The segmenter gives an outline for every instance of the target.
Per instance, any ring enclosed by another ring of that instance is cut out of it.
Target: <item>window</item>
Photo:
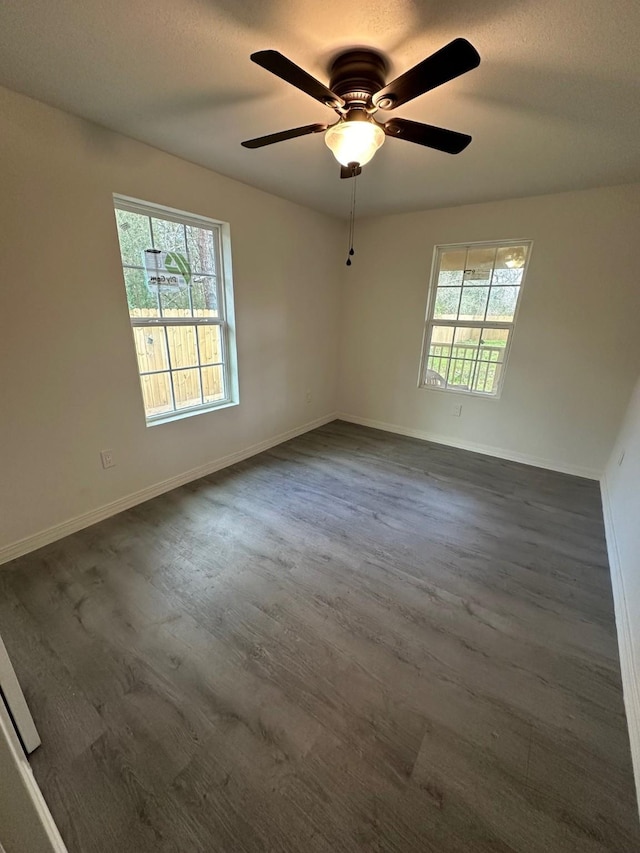
[[[436,246],[429,293],[419,383],[422,388],[454,391],[489,397],[498,397],[501,390],[522,287],[531,249],[531,242],[521,240],[486,244]]]
[[[138,365],[147,424],[154,424],[232,404],[237,401],[229,231],[228,225],[198,216],[116,196],[114,202],[126,294]]]

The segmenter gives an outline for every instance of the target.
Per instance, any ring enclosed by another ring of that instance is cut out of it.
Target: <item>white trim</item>
[[[600,482],[606,540],[609,562],[614,605],[624,700],[639,811],[640,805],[640,670],[635,659],[631,633],[631,618],[625,590],[624,579],[619,553],[606,475],[604,473]]]
[[[341,420],[356,424],[436,443],[447,446],[467,450],[501,459],[517,462],[541,468],[574,475],[598,481],[603,473],[599,470],[575,465],[568,465],[544,458],[491,446],[463,440],[423,430],[414,429],[345,413],[340,413],[336,417]]]
[[[0,813],[3,838],[9,850],[27,850],[39,853],[67,853],[67,849],[62,839],[19,742],[4,704],[0,700],[0,750],[3,766],[3,779],[0,783]]]
[[[222,409],[238,406],[238,402],[226,400],[220,403],[215,403],[208,406],[202,405],[181,410],[172,411],[162,415],[153,416],[153,418],[146,418],[146,424],[147,428],[169,423],[191,417],[195,415],[204,414]],[[191,368],[181,368],[178,370],[186,370]],[[147,376],[153,374],[143,374]]]
[[[163,205],[116,193],[112,194],[115,208],[134,213],[138,213],[155,218],[166,218],[180,225],[184,223],[201,229],[204,223],[206,227],[227,225],[226,222],[202,215]]]
[[[155,484],[37,533],[0,548],[0,565],[10,561],[94,524],[143,502],[260,453],[282,443],[337,419],[336,413],[331,413],[241,450]]]
[[[0,686],[5,701],[26,752],[31,754],[41,743],[40,738],[22,690],[2,638],[0,636]]]

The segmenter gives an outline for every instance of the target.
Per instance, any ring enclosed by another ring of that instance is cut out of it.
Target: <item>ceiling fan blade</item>
[[[347,166],[341,166],[340,171],[340,179],[346,179],[351,178],[361,174],[362,168],[355,163]]]
[[[428,147],[451,154],[458,154],[468,146],[473,138],[469,135],[430,125],[399,118],[394,118],[385,123],[383,127],[386,135]]]
[[[326,130],[329,125],[323,124],[313,124],[287,130],[241,142],[243,147],[251,149],[255,149],[290,139],[310,134],[322,132]]]
[[[344,100],[290,60],[275,50],[265,50],[251,54],[251,60],[260,66],[329,107],[334,108],[345,104]]]
[[[382,109],[393,109],[471,70],[480,64],[480,57],[477,51],[466,39],[457,38],[374,94],[372,103]]]

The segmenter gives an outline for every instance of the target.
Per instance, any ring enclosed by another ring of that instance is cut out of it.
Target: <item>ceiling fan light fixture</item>
[[[385,132],[380,125],[370,120],[342,120],[330,127],[325,134],[325,142],[339,163],[345,167],[355,163],[362,166],[369,162],[383,143],[385,139]]]

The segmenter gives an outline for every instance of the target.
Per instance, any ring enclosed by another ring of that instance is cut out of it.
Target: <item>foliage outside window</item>
[[[208,219],[120,197],[113,197],[126,294],[136,353],[147,423],[151,424],[228,405],[237,399],[231,322],[233,309],[228,244],[228,226]]]
[[[501,390],[522,287],[531,249],[531,241],[517,241],[440,246],[436,247],[428,300],[419,383],[422,388],[454,391],[489,397],[498,397]]]

